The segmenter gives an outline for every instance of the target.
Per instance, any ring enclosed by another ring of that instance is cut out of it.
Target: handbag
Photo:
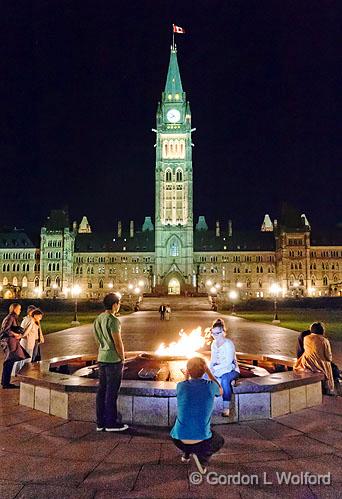
[[[13,361],[15,362],[24,360],[30,358],[30,356],[26,350],[21,345],[19,340],[13,337],[7,337],[0,341],[1,348],[3,349],[5,356],[5,361]]]

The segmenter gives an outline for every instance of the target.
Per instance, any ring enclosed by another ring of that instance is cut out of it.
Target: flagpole
[[[174,38],[175,38],[174,35],[175,35],[174,31],[174,27],[172,24],[172,35],[173,33],[172,42],[172,48],[174,51],[175,47]]]

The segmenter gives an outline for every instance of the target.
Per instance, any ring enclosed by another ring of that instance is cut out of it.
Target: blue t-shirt
[[[177,405],[178,405],[176,421],[170,433],[172,438],[179,440],[205,440],[211,438],[212,434],[210,427],[210,423],[214,405],[214,397],[220,395],[219,388],[215,382],[203,379],[191,379],[177,384]]]

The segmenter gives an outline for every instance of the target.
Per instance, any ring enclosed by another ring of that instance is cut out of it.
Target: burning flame
[[[180,338],[178,342],[173,342],[166,346],[165,343],[161,343],[157,350],[155,352],[156,355],[165,356],[183,356],[189,358],[196,354],[197,351],[205,345],[205,338],[202,334],[201,326],[196,328],[188,334],[181,330],[179,333]]]

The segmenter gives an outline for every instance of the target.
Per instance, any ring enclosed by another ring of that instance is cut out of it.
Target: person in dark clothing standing
[[[165,314],[166,308],[164,304],[161,304],[159,308],[160,318],[160,320],[164,320],[165,318]]]
[[[19,321],[19,317],[21,310],[21,305],[17,303],[12,303],[9,308],[9,313],[3,320],[0,332],[0,338],[7,342],[7,347],[4,351],[5,357],[2,374],[1,383],[3,389],[19,388],[19,386],[11,383],[11,372],[16,361],[11,359],[10,356],[11,351],[16,349],[17,344],[22,336],[22,335],[17,332],[20,330]]]
[[[94,328],[95,340],[99,347],[97,360],[99,365],[99,385],[96,400],[97,431],[117,432],[126,430],[128,425],[117,422],[117,400],[119,389],[121,384],[124,356],[124,347],[121,336],[121,325],[119,319],[114,315],[120,310],[120,296],[114,293],[110,293],[105,296],[103,301],[105,309],[96,319],[94,323]]]

